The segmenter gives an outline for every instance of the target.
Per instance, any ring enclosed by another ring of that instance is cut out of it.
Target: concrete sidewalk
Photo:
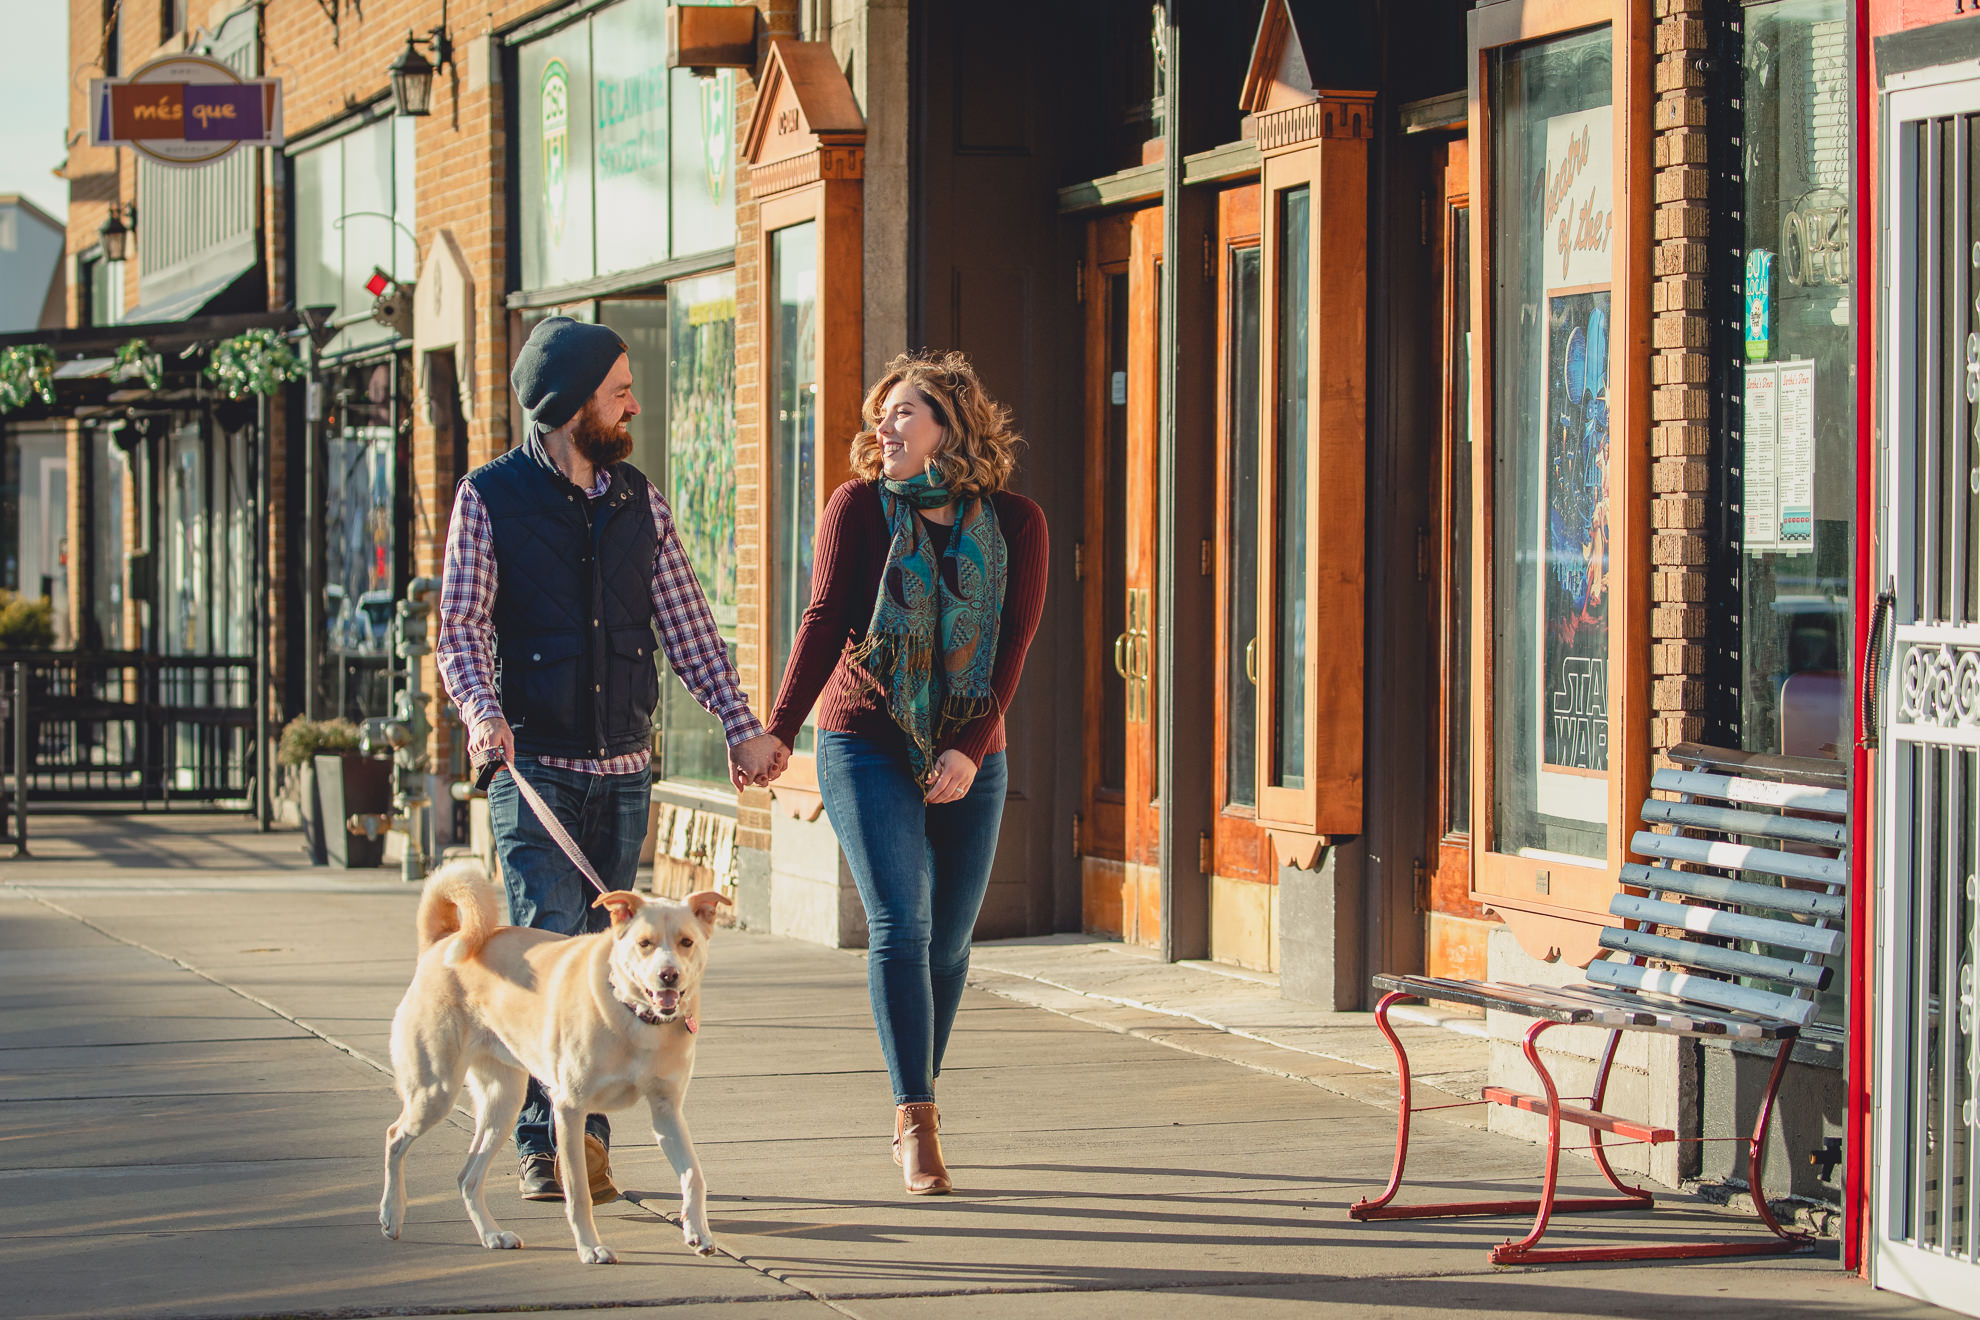
[[[517,1201],[506,1157],[491,1176],[491,1208],[529,1249],[495,1254],[477,1247],[453,1185],[468,1133],[465,1117],[416,1144],[408,1161],[409,1223],[403,1241],[385,1242],[375,1224],[383,1130],[398,1109],[383,1062],[388,1021],[411,968],[413,890],[382,874],[293,871],[279,852],[205,835],[221,869],[159,870],[141,843],[119,854],[0,865],[0,1315],[27,1317],[477,1314],[670,1308],[669,1314],[790,1317],[1457,1316],[1943,1316],[1864,1287],[1824,1255],[1674,1266],[1493,1270],[1485,1250],[1525,1225],[1491,1220],[1354,1225],[1343,1208],[1384,1182],[1393,1146],[1393,1111],[1328,1086],[1232,1064],[1185,1037],[1172,1045],[971,990],[941,1085],[945,1145],[962,1192],[944,1200],[905,1199],[886,1147],[892,1118],[857,956],[731,931],[716,941],[695,1084],[686,1107],[707,1172],[720,1255],[700,1260],[681,1244],[672,1175],[631,1112],[622,1117],[614,1164],[629,1198],[599,1212],[620,1266],[579,1266],[559,1207]],[[1533,1146],[1427,1115],[1413,1144],[1413,1167],[1436,1182],[1418,1195],[1529,1194],[1538,1162]],[[1747,1222],[1673,1200],[1652,1215],[1567,1218],[1552,1242],[1747,1232]],[[1591,1170],[1572,1156],[1566,1183],[1588,1189]],[[1172,1017],[1177,1033],[1215,1028]]]

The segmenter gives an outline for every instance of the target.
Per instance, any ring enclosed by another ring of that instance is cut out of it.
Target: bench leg
[[[1531,1264],[1734,1257],[1784,1253],[1801,1249],[1811,1240],[1808,1235],[1784,1229],[1770,1212],[1761,1183],[1762,1160],[1775,1099],[1794,1042],[1782,1041],[1749,1141],[1748,1179],[1757,1214],[1775,1236],[1768,1239],[1714,1240],[1633,1246],[1536,1249],[1546,1212],[1526,1240],[1518,1244],[1506,1243],[1492,1250],[1493,1264]],[[1550,1180],[1553,1162],[1553,1140],[1550,1141]],[[1550,1139],[1557,1135],[1557,1128],[1550,1122]]]
[[[1770,1074],[1770,1079],[1756,1118],[1754,1131],[1749,1143],[1748,1179],[1751,1196],[1759,1218],[1771,1232],[1788,1244],[1800,1246],[1811,1240],[1810,1235],[1785,1229],[1772,1214],[1762,1187],[1762,1171],[1767,1133],[1770,1125],[1777,1093],[1792,1051],[1793,1039],[1782,1041]]]
[[[1543,1200],[1523,1199],[1396,1206],[1389,1204],[1399,1191],[1407,1156],[1412,1111],[1410,1071],[1404,1047],[1388,1021],[1388,1011],[1396,1002],[1416,996],[1392,992],[1379,1003],[1375,1015],[1378,1028],[1390,1043],[1398,1063],[1400,1100],[1396,1156],[1389,1184],[1375,1200],[1364,1199],[1349,1208],[1349,1217],[1359,1221],[1490,1216],[1533,1213],[1544,1211],[1591,1211],[1637,1207],[1648,1203],[1647,1194],[1635,1193],[1625,1197],[1559,1198],[1552,1196],[1559,1148],[1558,1119],[1549,1120],[1551,1129],[1549,1174]],[[1552,1080],[1529,1048],[1529,1053],[1549,1097],[1555,1094]],[[1538,1021],[1528,1034],[1530,1040],[1554,1023]]]
[[[1603,1132],[1592,1127],[1589,1131],[1591,1143],[1590,1154],[1608,1183],[1625,1196],[1638,1199],[1646,1208],[1654,1203],[1653,1195],[1646,1189],[1627,1186],[1618,1179],[1609,1162],[1607,1152],[1602,1143]],[[1605,1048],[1591,1093],[1590,1108],[1601,1111],[1605,1097],[1607,1085],[1622,1032],[1614,1029]]]
[[[1378,1213],[1395,1197],[1400,1188],[1407,1157],[1412,1115],[1411,1076],[1406,1050],[1389,1022],[1388,1016],[1393,1004],[1412,996],[1392,991],[1380,1000],[1374,1014],[1375,1024],[1392,1048],[1398,1067],[1399,1091],[1398,1133],[1391,1177],[1385,1190],[1373,1201],[1365,1197],[1348,1209],[1350,1217],[1358,1220],[1391,1216]]]

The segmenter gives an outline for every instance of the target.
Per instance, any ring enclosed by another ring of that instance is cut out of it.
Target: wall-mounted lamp
[[[99,240],[104,260],[111,262],[122,262],[128,258],[130,240],[137,222],[135,205],[113,203],[105,220],[99,230]]]
[[[424,117],[430,114],[434,76],[439,68],[454,68],[453,45],[445,21],[444,5],[442,23],[422,38],[409,31],[406,45],[388,67],[396,113],[401,116]],[[431,61],[419,49],[426,46],[432,53]]]

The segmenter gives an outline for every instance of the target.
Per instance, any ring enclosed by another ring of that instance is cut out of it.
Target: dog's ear
[[[713,930],[720,905],[732,904],[733,900],[727,895],[715,890],[707,890],[690,894],[683,901],[693,914],[709,929]]]
[[[632,891],[611,891],[599,895],[592,903],[592,907],[603,907],[609,910],[612,925],[615,930],[623,927],[633,914],[645,905],[645,898]]]

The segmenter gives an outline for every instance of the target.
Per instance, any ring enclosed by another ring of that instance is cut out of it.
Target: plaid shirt
[[[492,527],[483,501],[473,486],[463,480],[457,488],[446,546],[435,656],[441,679],[469,729],[503,715],[494,685],[495,637],[492,616],[498,586]],[[651,594],[663,648],[673,669],[701,705],[721,720],[730,746],[763,733],[747,702],[702,590],[675,531],[671,511],[655,485],[647,483],[658,544],[653,565]],[[601,760],[542,757],[541,764],[595,774],[638,772],[650,763],[649,749]],[[610,486],[610,474],[602,470],[587,496],[598,499]]]

